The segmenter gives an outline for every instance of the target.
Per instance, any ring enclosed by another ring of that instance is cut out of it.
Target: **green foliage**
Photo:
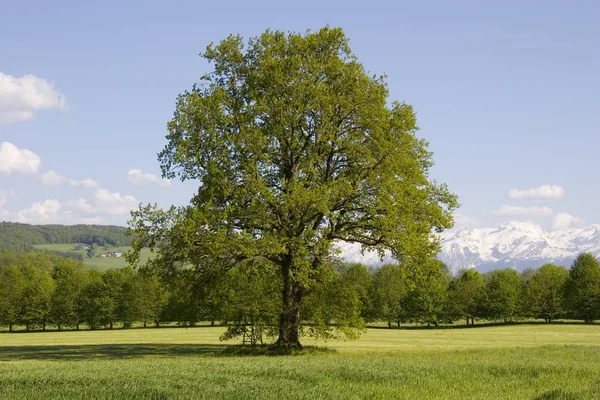
[[[48,323],[60,329],[78,327],[84,322],[92,329],[111,328],[115,325],[127,328],[139,323],[145,327],[150,323],[158,326],[163,322],[191,326],[201,323],[218,323],[229,326],[222,339],[244,337],[251,344],[261,344],[279,333],[284,283],[280,268],[276,264],[260,257],[236,263],[233,267],[217,262],[206,262],[196,269],[190,265],[172,269],[143,268],[137,271],[130,267],[102,272],[84,268],[81,262],[51,254],[0,252],[0,326],[46,329]],[[451,278],[444,264],[436,260],[398,265],[386,265],[370,271],[364,265],[336,263],[321,267],[319,279],[305,292],[300,310],[301,334],[318,338],[357,338],[364,330],[365,322],[412,322],[424,324],[451,324],[461,319],[483,318],[494,321],[513,321],[520,318],[544,318],[547,322],[565,316],[591,322],[597,318],[600,301],[600,266],[591,254],[581,254],[570,271],[550,264],[526,273],[527,281],[514,270],[491,271],[483,276],[475,270],[466,270]]]
[[[45,328],[50,312],[51,299],[55,289],[55,284],[50,274],[32,265],[29,264],[22,267],[22,273],[27,284],[20,300],[21,306],[20,319],[20,323],[26,326],[27,330],[36,326],[42,326]]]
[[[50,302],[50,321],[57,326],[59,330],[64,326],[71,327],[78,326],[82,318],[80,305],[82,293],[89,280],[89,272],[78,262],[66,260],[62,263],[57,265],[52,274],[56,287]]]
[[[600,266],[598,261],[591,253],[584,253],[579,255],[573,264],[569,272],[569,277],[565,285],[565,297],[568,309],[572,316],[579,319],[583,319],[585,322],[590,323],[600,318]]]
[[[105,282],[113,279],[105,279],[101,273],[92,270],[90,277],[91,282],[86,286],[81,296],[82,302],[82,320],[88,325],[90,329],[96,329],[103,327],[112,326],[116,318],[115,313],[116,309],[115,298],[115,289]]]
[[[520,274],[514,270],[510,269],[492,271],[489,275],[489,280],[486,285],[486,296],[484,301],[485,307],[486,317],[493,320],[497,320],[512,321],[521,317],[523,313],[523,280]]]
[[[409,320],[428,324],[432,323],[437,326],[444,318],[448,288],[448,279],[446,266],[438,260],[431,260],[420,265],[418,274],[413,273],[409,275],[409,279],[411,279],[412,287],[404,302],[406,315]]]
[[[448,299],[447,312],[451,318],[463,318],[467,320],[467,326],[469,320],[474,320],[474,318],[481,316],[483,312],[483,304],[485,293],[485,285],[482,274],[473,269],[468,269],[461,272],[458,277],[451,282],[448,295]]]
[[[17,251],[34,251],[33,245],[59,243],[80,243],[91,244],[95,243],[100,246],[112,245],[113,246],[126,246],[131,244],[131,238],[126,235],[127,230],[123,227],[113,226],[89,225],[32,225],[8,222],[0,222],[0,251],[6,250]]]
[[[532,274],[527,282],[526,295],[529,308],[532,315],[539,318],[543,318],[549,322],[565,314],[564,299],[565,284],[569,276],[569,272],[566,268],[550,264],[546,264],[539,268]]]
[[[198,295],[196,288],[196,281],[194,271],[190,270],[184,270],[179,272],[176,276],[170,276],[168,281],[166,290],[168,295],[164,313],[164,319],[170,321],[174,321],[183,326],[194,326],[197,322],[201,320],[201,316]],[[224,301],[227,299],[223,298],[220,300]]]
[[[387,321],[389,327],[393,321],[399,324],[405,313],[402,305],[409,289],[405,270],[394,264],[386,264],[379,268],[374,275],[370,294],[371,302],[370,321],[380,320]]]
[[[92,245],[96,253],[94,257],[88,257],[89,250],[74,250],[75,245],[71,243],[60,243],[56,244],[50,244],[34,245],[34,248],[42,252],[46,253],[50,252],[58,255],[62,257],[67,257],[83,261],[83,263],[86,267],[99,270],[118,269],[128,266],[126,255],[131,249],[131,246],[117,246],[119,247],[107,246],[103,247]],[[140,251],[140,259],[144,262],[153,257],[153,255],[150,249],[145,248]],[[101,254],[105,255],[111,252],[120,252],[124,255],[121,257],[97,257]],[[68,255],[73,252],[73,256]]]
[[[360,315],[365,321],[369,319],[370,315],[370,311],[372,307],[370,294],[371,294],[373,283],[373,276],[368,270],[366,266],[359,263],[353,263],[348,265],[345,264],[341,264],[337,266],[340,273],[340,278],[344,287],[348,287],[356,293],[360,302]]]
[[[305,334],[312,337],[324,339],[338,338],[349,339],[357,339],[365,329],[365,322],[362,315],[365,310],[365,302],[369,289],[370,277],[365,267],[359,264],[355,264],[340,268],[333,273],[332,277],[313,286],[309,295],[305,298],[301,312],[306,323]]]
[[[1,270],[0,275],[0,322],[4,325],[8,325],[10,330],[12,330],[13,325],[19,322],[22,309],[21,305],[21,301],[27,288],[27,283],[25,276],[20,268],[14,265],[10,265]]]
[[[165,286],[156,273],[147,270],[143,270],[135,275],[134,284],[134,290],[136,302],[137,314],[138,318],[142,321],[145,327],[148,322],[152,322],[158,327],[162,318],[168,299],[168,294]]]
[[[446,187],[430,180],[427,173],[433,162],[425,141],[416,137],[416,117],[411,105],[389,101],[384,77],[369,76],[350,50],[346,36],[341,29],[324,28],[316,32],[303,34],[268,31],[244,44],[240,37],[231,36],[218,44],[209,46],[203,55],[215,69],[202,77],[202,84],[179,96],[173,120],[168,123],[167,145],[159,156],[164,177],[198,181],[198,189],[189,206],[162,211],[151,205],[133,213],[132,231],[139,235],[134,247],[164,245],[153,265],[165,271],[189,266],[205,273],[207,259],[212,268],[223,271],[244,260],[260,257],[279,267],[283,286],[279,345],[297,347],[301,303],[313,286],[323,283],[323,269],[329,266],[333,241],[354,242],[380,252],[390,250],[397,259],[428,258],[437,252],[440,238],[434,234],[452,226],[452,212],[457,206],[456,198]]]
[[[222,337],[223,341],[241,336],[246,341],[252,345],[263,343],[264,338],[274,338],[277,333],[276,327],[281,305],[281,280],[277,270],[272,264],[260,259],[242,263],[228,271],[227,275],[221,280],[227,291],[221,290],[220,302],[224,305],[223,318],[228,324],[228,328]]]

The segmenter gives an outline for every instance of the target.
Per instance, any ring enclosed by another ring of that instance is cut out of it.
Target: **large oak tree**
[[[277,346],[284,348],[299,347],[300,304],[329,263],[335,241],[353,242],[382,253],[387,250],[400,262],[428,259],[438,251],[439,232],[452,226],[452,213],[458,202],[445,186],[431,180],[428,173],[433,161],[426,141],[416,137],[416,117],[411,105],[389,101],[385,77],[368,74],[349,48],[347,37],[340,28],[327,28],[304,34],[268,31],[246,43],[238,36],[231,36],[216,45],[210,45],[202,55],[214,66],[191,90],[179,95],[173,119],[168,124],[167,145],[159,155],[163,176],[198,182],[198,190],[188,206],[162,211],[155,206],[147,206],[133,213],[132,228],[138,235],[136,246],[161,244],[158,257],[153,263],[168,273],[193,266],[199,277],[217,273],[245,260],[262,258],[276,265],[281,273],[282,299]]]

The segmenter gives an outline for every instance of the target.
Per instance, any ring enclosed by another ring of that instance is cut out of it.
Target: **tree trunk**
[[[59,324],[57,325],[58,331],[61,331],[61,324]]]
[[[144,322],[143,327],[146,328],[147,326],[147,322],[145,319]]]
[[[109,326],[109,330],[110,328],[112,331],[113,327],[113,322],[110,322]]]
[[[401,322],[398,318],[397,322],[397,326],[400,327],[401,326]]]
[[[211,320],[210,323],[211,326],[215,326],[215,320]]]
[[[474,318],[471,318],[471,325],[474,325]]]
[[[300,306],[302,298],[302,291],[298,284],[294,280],[292,274],[293,260],[291,256],[287,256],[282,266],[283,284],[282,296],[283,294],[283,308],[279,320],[279,337],[273,347],[280,349],[302,349],[299,339],[300,315]]]
[[[388,320],[388,328],[391,328],[392,326],[391,320]]]
[[[157,319],[156,318],[155,323],[155,324],[158,329],[159,325],[159,320]]]
[[[80,324],[78,321],[76,325],[76,330],[79,331],[80,329]]]
[[[11,323],[9,323],[9,332],[12,332],[13,330],[13,324]]]
[[[469,318],[467,318],[466,321],[466,326],[469,326]]]

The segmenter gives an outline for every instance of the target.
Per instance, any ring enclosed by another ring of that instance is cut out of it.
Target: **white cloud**
[[[51,170],[41,175],[38,178],[38,180],[42,186],[60,186],[64,183],[66,178],[58,174],[55,171]]]
[[[19,78],[0,72],[0,123],[11,123],[30,120],[34,117],[35,111],[45,109],[53,109],[68,110],[68,106],[65,97],[57,92],[52,84],[44,79],[31,75],[25,75]]]
[[[39,156],[31,151],[26,149],[20,149],[11,143],[7,142],[0,143],[0,175],[9,175],[14,172],[18,172],[26,174],[37,173],[41,164],[41,160]]]
[[[556,185],[544,185],[539,187],[527,189],[511,189],[509,192],[509,197],[512,199],[554,199],[562,197],[564,194],[564,188],[560,186]]]
[[[105,220],[100,216],[87,216],[79,214],[72,209],[68,203],[66,205],[55,199],[47,199],[36,203],[28,208],[14,213],[5,212],[1,215],[3,219],[32,224],[100,224]]]
[[[553,226],[553,230],[561,230],[570,228],[583,226],[584,222],[581,218],[573,216],[567,213],[559,213],[554,217]]]
[[[134,183],[139,184],[157,184],[162,186],[166,186],[170,185],[170,181],[166,179],[162,179],[162,178],[156,175],[149,173],[143,173],[141,169],[130,169],[127,174],[128,180]]]
[[[126,214],[138,207],[139,203],[134,196],[129,195],[121,196],[121,194],[117,192],[111,192],[105,189],[98,189],[94,195],[94,199],[97,211],[113,215]]]
[[[96,181],[89,178],[87,178],[82,180],[78,180],[70,179],[69,182],[71,186],[78,187],[95,188],[100,186],[99,182]]]
[[[59,201],[55,199],[48,199],[43,201],[34,203],[30,208],[19,211],[17,215],[20,222],[42,222],[54,219],[57,215],[61,209],[61,205]]]
[[[550,216],[554,214],[551,208],[545,206],[541,207],[526,207],[516,206],[504,205],[497,209],[492,212],[493,215],[504,216]]]
[[[82,198],[79,199],[73,200],[72,200],[67,203],[68,207],[72,209],[77,212],[90,213],[94,212],[94,208],[86,199]]]
[[[8,202],[10,198],[14,197],[15,193],[14,190],[10,189],[12,190],[0,190],[0,207],[1,207]]]
[[[111,216],[127,214],[133,209],[137,208],[138,202],[134,196],[127,195],[123,196],[119,193],[115,192],[111,192],[105,189],[98,189],[92,198],[81,198],[65,202],[62,202],[56,199],[48,199],[36,202],[29,207],[16,212],[0,211],[0,219],[35,224],[48,224],[52,223],[63,224],[87,223],[94,224],[103,223],[106,216]],[[2,199],[2,192],[0,192],[0,199]]]
[[[89,199],[82,198],[70,201],[67,203],[70,209],[79,213],[119,215],[126,214],[138,207],[139,202],[134,196],[128,195],[123,196],[117,192],[111,192],[106,189],[98,189],[94,194],[93,198]]]

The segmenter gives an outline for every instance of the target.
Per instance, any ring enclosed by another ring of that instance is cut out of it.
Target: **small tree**
[[[360,302],[360,315],[365,320],[369,320],[369,312],[371,309],[371,302],[372,300],[370,296],[373,284],[373,275],[368,270],[366,266],[359,263],[352,263],[351,265],[343,264],[339,266],[340,278],[343,286],[351,288],[357,295]]]
[[[87,252],[87,256],[88,258],[92,258],[98,254],[98,247],[96,243],[93,243],[88,247]]]
[[[135,283],[139,312],[139,316],[145,328],[149,322],[153,322],[158,328],[167,302],[167,292],[162,282],[155,272],[143,270],[136,274],[135,279]]]
[[[61,330],[63,326],[76,326],[80,320],[78,305],[82,291],[83,291],[87,282],[87,272],[80,262],[66,261],[55,267],[52,276],[57,288],[54,292],[50,301],[50,311],[49,320],[57,326],[58,330]]]
[[[468,269],[461,272],[458,277],[451,283],[448,301],[452,316],[458,318],[464,318],[468,326],[470,321],[473,326],[475,318],[481,316],[483,304],[482,304],[485,293],[485,285],[482,274],[473,269]]]
[[[545,264],[531,275],[527,282],[526,294],[527,296],[527,302],[531,315],[537,318],[542,318],[547,322],[564,315],[565,311],[564,302],[565,284],[569,276],[569,272],[566,268],[550,264]]]
[[[567,306],[570,313],[573,317],[584,320],[587,323],[591,323],[600,317],[600,266],[597,259],[590,253],[581,253],[574,262],[569,272],[569,276],[565,285],[565,297]]]
[[[365,330],[365,322],[361,315],[363,310],[363,305],[361,297],[366,295],[364,276],[365,268],[359,265],[349,267],[338,264],[329,278],[323,277],[320,283],[315,285],[307,296],[303,304],[302,313],[306,322],[305,332],[310,336],[323,339],[338,338],[354,339]]]
[[[405,301],[407,317],[411,320],[417,322],[437,325],[444,318],[446,305],[448,286],[448,278],[444,264],[436,260],[432,260],[424,263],[419,270],[420,274],[411,274],[412,288],[408,294]]]
[[[46,272],[39,269],[35,266],[27,264],[22,267],[23,275],[26,281],[26,285],[21,298],[21,303],[20,322],[26,326],[26,330],[40,326],[45,330],[50,312],[51,299],[55,289],[55,284],[50,275]]]
[[[523,305],[523,281],[521,275],[513,269],[504,269],[491,272],[486,287],[485,309],[487,318],[494,320],[503,320],[506,322],[514,320],[518,318],[522,315]]]
[[[171,275],[166,285],[167,293],[167,298],[165,308],[163,314],[163,319],[169,321],[176,322],[180,325],[185,326],[193,326],[201,319],[201,312],[196,287],[198,280],[195,276],[195,271],[189,270],[181,270],[176,273]]]
[[[22,307],[22,302],[27,285],[27,281],[21,269],[14,265],[11,265],[0,272],[0,323],[9,327],[9,331],[13,331],[13,326],[18,323],[21,315]]]
[[[82,293],[82,313],[83,319],[91,329],[97,329],[101,327],[112,326],[115,320],[115,313],[116,307],[114,293],[106,283],[101,275],[92,276],[92,281],[86,287]]]
[[[372,320],[382,320],[387,322],[390,328],[393,322],[397,322],[399,327],[404,314],[402,303],[407,295],[409,286],[405,272],[400,266],[392,264],[385,264],[374,273],[370,297],[372,306],[370,315]]]

